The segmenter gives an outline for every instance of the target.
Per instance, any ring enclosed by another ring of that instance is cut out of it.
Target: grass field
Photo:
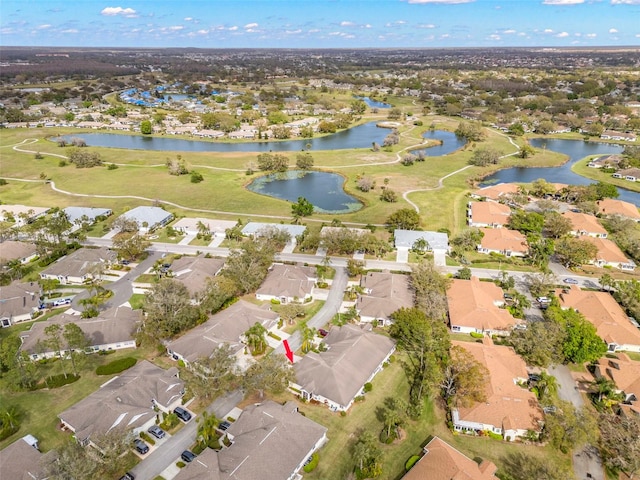
[[[640,192],[640,183],[636,182],[632,182],[622,179],[613,178],[611,173],[605,173],[601,171],[601,169],[588,167],[587,165],[593,157],[589,157],[573,164],[571,170],[575,173],[591,179],[595,181],[600,181],[613,184],[619,187],[636,192]],[[602,155],[598,155],[597,157]]]
[[[64,155],[67,151],[44,137],[77,132],[71,129],[17,129],[4,133],[0,147],[3,158],[2,176],[9,178],[9,184],[1,187],[0,194],[4,203],[65,207],[71,205],[111,207],[116,215],[137,205],[148,204],[158,199],[176,204],[164,206],[177,216],[192,215],[249,220],[253,214],[266,214],[276,221],[289,221],[292,212],[288,202],[250,192],[244,187],[258,175],[246,176],[246,164],[256,161],[256,153],[165,152],[88,147],[93,151],[99,152],[105,162],[120,164],[116,170],[108,170],[105,166],[79,170],[72,165],[60,166],[60,158],[46,155],[37,161],[34,154],[14,151],[11,146],[29,138],[37,138],[38,142],[23,148],[45,154]],[[455,129],[459,121],[443,117],[424,117],[425,127],[409,125],[400,128],[400,143],[387,151],[373,152],[370,148],[312,152],[316,169],[334,171],[345,176],[345,191],[357,197],[364,205],[359,211],[346,214],[313,214],[306,222],[326,222],[338,217],[344,223],[383,224],[387,217],[399,208],[411,206],[401,198],[403,193],[418,189],[407,197],[420,208],[422,228],[429,229],[445,228],[454,233],[464,226],[466,194],[472,187],[472,182],[493,172],[497,167],[470,167],[447,178],[439,189],[439,179],[467,166],[475,143],[444,157],[432,157],[407,167],[395,162],[407,148],[422,143],[421,135],[433,122],[438,129]],[[560,155],[546,150],[525,161],[514,156],[502,159],[500,166],[527,165],[544,166],[557,165],[565,159]],[[165,165],[166,160],[181,155],[190,167],[203,174],[204,182],[191,184],[189,175],[178,177],[169,175]],[[487,129],[487,139],[481,144],[489,144],[506,154],[516,150],[504,135]],[[364,175],[376,180],[378,187],[365,194],[356,188],[357,178]],[[382,202],[379,197],[384,180],[400,197],[396,203]],[[53,181],[57,188],[74,194],[119,196],[124,198],[98,198],[69,195],[53,191],[50,185],[41,180],[41,176]],[[363,118],[362,122],[384,118],[379,115]],[[103,226],[98,226],[91,235],[99,235]],[[11,178],[30,180],[22,183]],[[289,153],[292,165],[294,155]]]

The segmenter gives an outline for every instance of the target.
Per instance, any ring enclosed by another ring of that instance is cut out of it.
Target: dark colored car
[[[165,431],[156,425],[152,426],[148,429],[149,433],[158,439],[164,438],[165,436]]]
[[[130,472],[126,472],[119,480],[135,480],[135,476],[131,473]]]
[[[328,331],[322,328],[318,330],[319,335],[322,337],[326,337],[328,335]]]
[[[141,454],[143,455],[147,453],[148,453],[149,449],[148,445],[143,441],[139,439],[135,439],[137,440],[134,440],[134,446],[137,451]]]
[[[175,407],[174,412],[182,421],[187,422],[192,418],[192,415],[186,410],[181,407]]]
[[[218,429],[222,431],[226,431],[231,425],[230,422],[226,421],[222,421],[218,426]]]
[[[185,462],[189,463],[193,461],[197,456],[192,452],[188,450],[184,450],[181,455],[181,459]]]

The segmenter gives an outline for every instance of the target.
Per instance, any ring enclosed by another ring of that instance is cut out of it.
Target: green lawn
[[[640,361],[640,353],[636,352],[630,352],[626,351],[628,352],[624,352],[630,359],[636,361]]]

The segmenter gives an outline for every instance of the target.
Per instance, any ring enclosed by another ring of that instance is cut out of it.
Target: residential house
[[[511,209],[506,205],[494,202],[470,202],[468,206],[468,224],[472,227],[479,227],[500,228],[508,224],[511,213]]]
[[[271,229],[277,229],[289,233],[291,240],[305,232],[306,226],[302,225],[281,224],[275,223],[249,222],[242,228],[242,234],[246,236],[258,236]]]
[[[380,325],[390,325],[390,317],[392,313],[401,308],[410,308],[414,306],[414,294],[411,284],[410,276],[402,274],[396,274],[385,272],[368,272],[361,277],[360,286],[364,292],[357,297],[356,308],[362,322],[368,322]]]
[[[417,242],[423,240],[426,244],[426,251],[433,251],[434,264],[437,266],[446,266],[446,256],[450,250],[448,242],[448,234],[440,232],[411,230],[397,229],[394,232],[394,245],[398,252],[404,251],[408,253],[409,250],[413,249]]]
[[[88,346],[82,350],[88,353],[103,351],[109,351],[130,348],[136,348],[135,335],[141,319],[141,314],[139,310],[133,310],[129,307],[114,307],[104,311],[101,311],[97,317],[91,318],[83,318],[78,315],[71,315],[64,313],[52,317],[45,321],[34,323],[29,330],[20,333],[22,343],[20,350],[28,353],[33,360],[56,357],[57,353],[46,344],[47,336],[44,330],[49,326],[55,324],[64,328],[67,324],[74,323],[82,330],[88,341]],[[67,351],[63,348],[62,353]]]
[[[23,283],[17,281],[8,285],[0,286],[0,327],[8,327],[16,323],[32,320],[36,312],[39,310],[41,291],[40,285],[36,282]]]
[[[137,224],[140,232],[145,233],[150,232],[169,223],[173,218],[173,214],[170,213],[159,207],[147,206],[138,206],[126,212],[119,217],[131,221],[135,221]]]
[[[37,257],[37,249],[35,244],[20,241],[6,240],[0,243],[0,266],[12,262],[17,261],[22,264],[25,264]]]
[[[288,402],[282,405],[269,400],[258,404],[249,405],[235,422],[226,430],[225,435],[232,442],[230,446],[219,451],[207,449],[200,454],[196,461],[190,463],[175,476],[173,480],[254,480],[258,478],[292,480],[301,478],[299,472],[307,461],[327,440],[326,434],[327,429],[299,413],[295,402]]]
[[[529,250],[526,238],[523,234],[517,231],[504,228],[495,229],[489,228],[480,229],[483,234],[481,242],[477,247],[478,252],[486,254],[497,253],[509,257],[514,256],[523,257],[528,254]]]
[[[627,133],[610,130],[605,130],[600,137],[602,139],[615,140],[635,142],[637,138],[635,134],[631,133]]]
[[[640,168],[634,168],[630,168],[618,171],[612,174],[613,178],[618,178],[633,182],[640,181]]]
[[[601,358],[596,365],[594,375],[598,378],[603,377],[613,382],[616,386],[618,392],[623,394],[625,403],[630,404],[640,401],[640,362],[631,360],[626,354],[619,352],[615,354],[615,358],[605,357]],[[640,407],[637,403],[635,407]]]
[[[500,435],[507,441],[513,441],[528,434],[529,430],[538,433],[542,430],[543,415],[535,395],[526,388],[528,374],[524,360],[516,354],[512,347],[494,345],[490,337],[484,337],[482,343],[452,341],[452,345],[461,347],[471,354],[477,362],[487,368],[489,376],[485,389],[487,400],[467,406],[458,405],[452,409],[451,413],[454,429],[459,432],[478,432],[487,431]]]
[[[111,209],[107,208],[79,207],[67,207],[63,210],[69,220],[72,224],[76,225],[80,223],[84,223],[93,224],[101,218],[109,217],[113,213]]]
[[[32,222],[37,218],[45,214],[50,208],[19,205],[4,205],[0,205],[0,221],[5,221],[15,223],[15,226],[20,227]]]
[[[175,360],[182,360],[186,365],[202,357],[209,357],[215,348],[219,348],[223,344],[227,344],[236,357],[241,360],[245,347],[243,341],[245,332],[257,322],[270,331],[276,328],[279,315],[266,308],[241,300],[209,317],[206,322],[190,330],[180,337],[168,343],[167,348],[168,354]]]
[[[224,237],[227,229],[235,227],[238,222],[223,220],[217,220],[205,218],[195,218],[185,217],[177,221],[173,226],[174,229],[190,236],[194,236],[201,232],[201,224],[213,237]]]
[[[599,238],[588,236],[583,238],[584,240],[595,245],[597,249],[596,257],[588,263],[601,267],[611,267],[626,271],[632,271],[637,267],[633,260],[627,258],[617,245],[616,243],[606,238]]]
[[[622,155],[618,154],[613,154],[611,155],[607,155],[595,158],[590,161],[587,166],[591,168],[617,168],[619,164],[622,159]]]
[[[483,333],[489,335],[508,335],[513,327],[521,321],[512,316],[508,310],[501,308],[505,304],[502,289],[494,283],[481,281],[477,277],[473,277],[469,280],[455,279],[454,278],[447,292],[447,298],[449,309],[449,317],[450,327],[453,332],[468,333]]]
[[[275,264],[270,267],[268,275],[256,292],[257,300],[278,301],[282,303],[301,302],[306,302],[311,301],[317,277],[316,269],[312,267],[282,264]]]
[[[572,284],[571,288],[557,289],[556,294],[560,301],[560,306],[564,309],[572,308],[584,315],[586,319],[594,325],[598,335],[607,343],[609,352],[620,351],[629,351],[640,352],[640,330],[630,322],[626,314],[610,293],[605,292],[581,290],[578,286]]]
[[[83,284],[98,275],[100,269],[106,269],[116,261],[116,253],[108,248],[101,247],[99,248],[81,248],[59,259],[40,273],[40,278],[47,279],[57,280],[62,284]]]
[[[12,443],[0,451],[0,478],[8,480],[46,480],[48,477],[46,471],[47,464],[54,460],[55,453],[53,451],[43,454],[39,451],[37,439],[31,435],[27,435]]]
[[[582,213],[568,211],[561,214],[562,216],[568,219],[571,223],[571,227],[570,234],[576,236],[588,236],[600,238],[607,238],[607,230],[600,224],[595,216]]]
[[[220,258],[207,257],[203,255],[195,256],[187,256],[185,255],[175,260],[171,263],[170,270],[173,274],[173,278],[186,286],[192,298],[196,299],[197,295],[204,289],[207,279],[212,278],[218,274],[224,266],[225,260]]]
[[[370,325],[359,326],[348,324],[344,326],[332,328],[324,339],[327,350],[316,353],[312,351],[306,354],[301,360],[294,364],[294,368],[296,380],[289,386],[305,400],[313,400],[328,405],[332,411],[347,411],[358,395],[362,394],[364,385],[372,380],[395,350],[395,342],[388,337],[373,333]]]
[[[98,437],[114,429],[131,430],[135,433],[144,431],[156,422],[157,410],[168,413],[181,404],[181,400],[184,393],[184,382],[178,378],[178,371],[175,367],[165,370],[143,359],[134,366],[103,384],[100,388],[58,415],[64,427],[72,431],[77,441],[84,445],[91,443]]]
[[[498,467],[487,459],[479,463],[469,458],[436,436],[432,438],[423,450],[424,454],[416,464],[401,478],[404,480],[499,480],[495,475]]]
[[[506,200],[511,196],[520,193],[521,187],[514,183],[501,183],[484,187],[483,187],[475,191],[470,194],[472,198],[491,200],[495,202]]]
[[[599,214],[603,216],[619,216],[633,220],[640,223],[640,212],[637,206],[631,203],[619,200],[606,198],[596,202]]]

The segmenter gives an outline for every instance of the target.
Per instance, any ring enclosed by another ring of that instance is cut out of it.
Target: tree
[[[252,326],[243,334],[245,338],[245,342],[250,349],[253,355],[259,355],[263,353],[268,345],[266,338],[267,331],[265,327],[257,321],[253,326]]]
[[[296,155],[296,167],[302,170],[307,170],[311,169],[314,165],[314,161],[313,157],[310,153],[306,152],[301,152]]]
[[[362,275],[365,270],[365,262],[360,260],[348,259],[347,262],[347,272],[350,277],[354,277],[358,275]]]
[[[307,324],[303,324],[301,328],[301,338],[302,342],[301,347],[303,353],[308,353],[313,347],[313,341],[316,336],[317,330],[314,328],[307,326]]]
[[[440,384],[445,401],[450,405],[470,406],[475,402],[481,402],[485,401],[487,396],[486,387],[489,374],[487,368],[476,360],[471,353],[460,346],[456,345],[451,347],[450,354],[450,360],[444,369],[443,379]]]
[[[544,229],[548,235],[554,238],[559,238],[569,233],[572,229],[572,223],[570,219],[561,215],[558,212],[552,211],[550,212],[546,212],[544,216]]]
[[[117,252],[118,258],[125,259],[132,261],[141,256],[152,244],[144,236],[139,234],[136,232],[122,232],[113,237],[113,249]]]
[[[555,413],[548,414],[545,419],[545,426],[543,432],[543,438],[548,438],[554,447],[566,453],[574,449],[582,447],[588,442],[592,442],[598,438],[598,430],[596,420],[592,412],[586,407],[577,409],[569,402],[560,400],[557,404]]]
[[[382,473],[382,465],[380,462],[382,452],[376,445],[373,435],[370,432],[366,431],[357,437],[358,439],[352,447],[352,458],[355,460],[356,478],[374,478],[378,476]]]
[[[611,275],[607,273],[605,273],[600,277],[599,281],[603,289],[607,290],[608,292],[611,287],[615,286],[615,281]]]
[[[415,294],[415,305],[425,313],[427,317],[444,321],[448,310],[447,303],[446,292],[451,281],[440,273],[431,260],[424,260],[418,264],[412,266],[411,280],[411,284]]]
[[[293,372],[286,357],[281,354],[272,354],[266,356],[259,361],[252,364],[243,376],[243,386],[247,392],[257,392],[260,399],[263,399],[265,390],[274,393],[282,393],[288,386],[290,381],[294,380]]]
[[[493,164],[497,164],[502,154],[503,153],[491,147],[481,147],[474,151],[472,156],[469,161],[469,164],[477,166],[485,166]]]
[[[65,324],[65,326],[62,334],[66,343],[66,348],[69,352],[70,357],[74,374],[74,375],[78,375],[75,358],[77,354],[76,350],[84,350],[89,344],[89,340],[87,336],[77,324],[73,323]]]
[[[60,362],[64,377],[67,378],[66,370],[64,367],[64,357],[62,353],[63,345],[64,345],[62,336],[63,332],[63,328],[58,324],[50,324],[43,330],[46,336],[45,345],[53,351],[56,356],[60,357],[61,361]]]
[[[568,469],[564,463],[554,462],[549,461],[549,458],[529,455],[521,452],[511,452],[504,457],[501,465],[503,473],[500,478],[504,480],[565,480],[573,477],[573,472]]]
[[[456,278],[464,280],[470,280],[472,276],[472,272],[470,268],[465,266],[465,267],[461,268],[456,274]]]
[[[205,282],[205,286],[197,295],[198,302],[203,310],[208,313],[215,313],[221,309],[228,302],[233,299],[237,290],[237,286],[232,280],[224,276],[208,277]]]
[[[567,268],[574,268],[586,264],[595,259],[597,252],[597,246],[588,241],[573,237],[566,237],[558,240],[555,244],[555,254],[559,262]]]
[[[542,232],[544,225],[544,216],[536,212],[529,212],[522,210],[517,210],[510,215],[508,224],[509,228],[520,231],[521,233],[530,234],[530,233],[539,234]]]
[[[232,281],[237,287],[237,293],[244,294],[256,290],[265,278],[274,259],[277,245],[270,237],[259,237],[257,238],[252,238],[242,244],[239,249],[232,250],[226,262],[226,266],[221,274]]]
[[[298,219],[301,217],[306,217],[312,215],[314,212],[314,206],[306,198],[302,197],[298,197],[297,203],[291,205],[291,209],[294,219]]]
[[[48,478],[52,480],[66,480],[70,479],[79,480],[93,480],[98,477],[99,467],[97,460],[95,456],[89,456],[86,448],[82,446],[74,439],[71,439],[56,451],[55,459],[48,463],[45,468]]]
[[[235,358],[228,344],[221,344],[219,347],[214,349],[210,356],[206,357],[200,357],[190,364],[189,368],[181,371],[180,376],[185,380],[188,390],[196,396],[209,402],[229,391],[233,389],[236,379],[236,367]]]
[[[197,439],[202,446],[209,446],[213,444],[214,440],[217,440],[218,435],[216,430],[220,422],[218,418],[213,414],[206,411],[203,411],[201,416],[196,419],[198,424],[197,433]]]
[[[417,230],[420,225],[420,216],[416,211],[410,208],[403,208],[391,214],[386,220],[385,225],[389,230],[401,229],[406,230]]]
[[[554,401],[557,395],[559,386],[555,377],[545,371],[540,371],[539,378],[536,383],[537,397],[541,404],[546,405],[551,405]]]
[[[143,120],[140,124],[140,130],[142,134],[147,135],[151,134],[153,131],[151,121],[147,120]]]
[[[171,278],[161,278],[145,296],[144,303],[144,309],[147,314],[144,324],[144,330],[153,338],[159,340],[169,338],[197,324],[201,317],[199,309],[191,304],[189,292],[187,288],[183,283]]]
[[[607,345],[598,335],[596,330],[592,323],[586,320],[584,316],[572,308],[565,310],[556,305],[552,304],[545,312],[545,317],[549,320],[557,323],[565,329],[565,335],[562,345],[562,353],[567,361],[574,363],[594,362],[605,354],[607,350]]]
[[[464,251],[474,251],[481,242],[484,235],[482,231],[477,228],[465,228],[461,232],[451,239],[451,244],[457,249]]]
[[[455,135],[465,138],[469,141],[474,142],[482,141],[485,136],[481,122],[461,122],[455,131]]]
[[[627,415],[621,416],[613,414],[601,414],[598,420],[601,434],[599,445],[603,463],[610,469],[614,471],[621,471],[627,474],[631,480],[640,472],[640,434],[640,421],[631,415]]]
[[[391,315],[393,322],[389,330],[390,336],[397,341],[398,347],[406,352],[407,360],[402,363],[410,386],[410,403],[416,415],[420,415],[423,399],[430,395],[430,390],[441,382],[443,370],[447,360],[450,341],[446,326],[440,318],[428,318],[423,311],[417,308],[406,309],[402,308]]]
[[[508,342],[515,350],[526,361],[527,365],[546,367],[551,364],[563,362],[562,345],[565,338],[565,331],[562,326],[554,322],[545,321],[543,322],[530,322],[525,329],[521,329],[513,330],[511,334],[508,338]]]
[[[385,188],[382,192],[380,196],[381,200],[386,202],[393,203],[397,202],[398,197],[396,192],[388,188]]]

